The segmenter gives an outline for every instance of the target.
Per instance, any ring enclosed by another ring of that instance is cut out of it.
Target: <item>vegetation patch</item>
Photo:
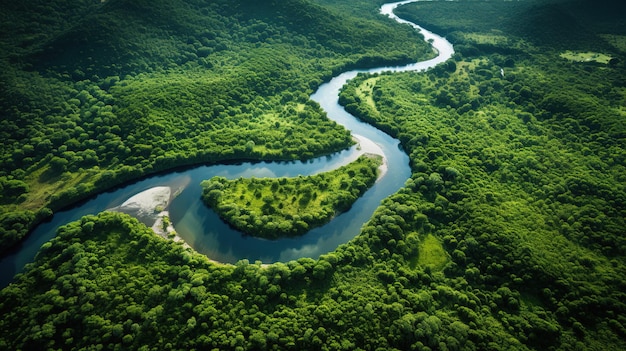
[[[472,41],[478,44],[505,45],[509,43],[511,39],[505,35],[500,32],[488,33],[479,33],[473,32],[471,33],[464,33],[463,36],[466,40]]]
[[[363,230],[376,252],[389,259],[400,254],[419,270],[433,239],[438,237],[450,260],[442,272],[452,280],[464,280],[481,291],[491,290],[499,322],[528,349],[594,349],[601,343],[605,349],[624,349],[625,330],[624,282],[626,243],[623,235],[626,191],[625,130],[623,109],[625,72],[623,56],[586,29],[586,33],[567,34],[558,31],[581,22],[565,16],[550,25],[545,34],[533,35],[533,26],[507,26],[495,13],[516,13],[506,18],[529,23],[556,13],[541,1],[492,3],[420,2],[402,8],[403,14],[419,23],[429,21],[443,33],[451,33],[457,52],[450,62],[420,74],[381,75],[372,89],[375,108],[360,97],[359,89],[371,76],[357,76],[343,89],[341,101],[348,110],[375,125],[395,133],[410,156],[413,173],[404,190],[390,198]],[[504,41],[482,42],[457,33],[485,33],[496,27],[510,42],[527,44],[512,48]],[[565,59],[553,59],[569,49],[575,60],[597,59],[604,63],[566,64]],[[433,234],[415,245],[414,232]],[[475,16],[471,30],[467,25],[470,16]],[[450,11],[454,6],[468,11]],[[612,16],[601,17],[609,24]],[[398,227],[406,229],[398,236]]]
[[[235,180],[229,180],[223,177],[214,177],[203,182],[203,198],[206,204],[212,207],[220,216],[234,227],[250,235],[272,239],[303,234],[313,227],[319,226],[331,220],[335,214],[347,211],[358,197],[376,182],[378,168],[382,162],[382,157],[375,155],[363,155],[350,164],[333,171],[305,177],[301,176],[294,178],[242,178]]]
[[[417,264],[424,268],[427,267],[434,271],[439,271],[443,269],[448,261],[448,256],[441,243],[434,235],[428,233],[421,241],[419,245],[419,250]]]
[[[375,103],[373,97],[374,92],[372,88],[376,85],[376,81],[380,78],[378,77],[373,77],[366,80],[356,88],[356,96],[363,102],[371,109],[373,113],[377,112]]]
[[[594,62],[602,64],[608,64],[611,60],[613,58],[605,54],[594,52],[576,52],[567,50],[559,55],[562,58],[572,62]]]
[[[110,212],[84,217],[59,229],[57,237],[44,245],[32,264],[0,293],[0,350],[70,349],[369,350],[626,350],[626,125],[624,121],[625,56],[595,33],[624,36],[624,1],[530,0],[526,1],[426,1],[399,7],[398,13],[454,40],[456,53],[451,62],[426,72],[380,75],[370,90],[372,100],[362,99],[356,91],[367,75],[353,80],[342,95],[349,108],[399,138],[410,159],[412,174],[403,188],[383,201],[357,237],[316,260],[309,258],[267,265],[243,260],[234,265],[217,264],[182,245],[161,238],[129,215]],[[97,184],[106,186],[174,164],[271,154],[280,132],[304,147],[320,137],[327,126],[317,125],[318,134],[286,132],[301,121],[322,121],[323,113],[306,99],[310,90],[333,72],[367,55],[408,52],[416,37],[398,36],[390,30],[407,31],[379,17],[372,1],[303,0],[267,1],[110,1],[92,12],[93,1],[32,0],[26,10],[21,1],[1,1],[4,18],[0,40],[0,108],[7,114],[1,119],[0,230],[4,242],[15,242],[40,213],[31,199],[44,194],[39,182],[67,182],[67,188],[50,186],[53,196],[75,189],[72,199]],[[47,53],[64,53],[57,35],[72,32],[94,39],[90,48],[79,45],[66,55],[75,62],[64,68],[59,57],[45,67],[26,67],[33,50],[47,48]],[[607,53],[619,60],[615,65],[567,64],[557,56],[566,50]],[[114,31],[103,41],[94,35],[119,26],[103,26],[86,15],[97,13],[101,18],[122,5],[140,7],[113,13],[129,32]],[[438,239],[449,259],[439,273],[418,264],[420,244],[440,257]],[[500,42],[478,44],[457,33],[491,33],[494,28],[518,45],[513,47]],[[103,44],[119,51],[111,66],[88,50]],[[252,61],[258,47],[277,47],[275,55]],[[337,6],[354,12],[353,21],[337,14]],[[128,52],[127,40],[134,40],[129,61],[117,60]],[[345,138],[341,128],[332,127],[339,143]],[[73,174],[91,173],[84,182]],[[285,150],[298,156],[309,150]],[[82,30],[91,22],[97,31]],[[390,47],[377,46],[381,37]],[[121,78],[108,79],[106,70]]]

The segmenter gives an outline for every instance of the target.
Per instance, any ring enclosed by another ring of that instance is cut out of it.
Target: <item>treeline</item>
[[[278,1],[207,1],[203,0],[185,1],[141,1],[113,0],[99,4],[89,3],[83,11],[83,17],[45,42],[31,46],[32,52],[23,59],[39,69],[51,69],[56,73],[70,74],[75,80],[92,79],[94,74],[100,77],[130,75],[194,64],[212,67],[222,65],[221,58],[226,57],[233,59],[232,50],[241,52],[260,47],[288,45],[297,47],[298,52],[321,58],[332,57],[342,60],[341,56],[348,55],[358,59],[363,56],[387,61],[391,60],[405,61],[411,59],[415,54],[403,48],[403,44],[396,40],[416,38],[408,28],[396,33],[378,19],[367,18],[366,23],[356,18],[343,15],[305,0]],[[53,3],[46,6],[54,13],[58,13]],[[383,56],[375,48],[390,50]],[[409,46],[419,47],[420,43],[416,41]],[[34,11],[45,9],[44,5]],[[365,29],[357,31],[355,26]]]
[[[458,1],[445,4],[424,2],[417,5],[401,7],[395,13],[409,20],[421,21],[424,27],[455,39],[468,33],[495,34],[505,32],[505,36],[509,41],[509,45],[493,45],[489,43],[458,43],[461,49],[467,48],[466,45],[484,50],[496,50],[501,51],[512,50],[522,55],[529,50],[545,47],[549,49],[566,50],[606,50],[615,51],[601,35],[608,34],[620,34],[626,30],[622,15],[626,10],[626,5],[620,1],[607,0],[596,2],[584,0],[555,0],[551,1],[532,0],[523,2],[507,3],[503,2],[485,3],[473,3],[468,6],[471,1]],[[481,22],[467,21],[468,16],[481,18]],[[421,15],[425,11],[437,17],[428,18]],[[505,17],[502,13],[514,13],[515,17]],[[447,15],[450,19],[444,22],[439,19]],[[520,46],[514,43],[520,39],[524,41]],[[411,10],[418,7],[418,11]],[[528,47],[525,43],[532,44]]]
[[[229,180],[223,177],[214,177],[202,182],[204,202],[213,209],[228,223],[247,234],[270,239],[301,235],[313,228],[329,222],[336,214],[347,211],[358,198],[375,183],[377,176],[377,169],[382,163],[381,156],[365,155],[347,165],[332,171],[311,176],[291,178],[241,178],[234,180]]]
[[[3,14],[0,59],[3,69],[0,73],[0,134],[4,146],[0,151],[0,175],[3,188],[0,199],[0,253],[21,239],[38,218],[95,193],[151,173],[188,165],[239,159],[308,159],[343,149],[352,144],[348,131],[327,119],[318,106],[307,98],[315,87],[346,66],[413,60],[429,50],[414,31],[370,15],[359,19],[306,1],[143,1],[109,0],[104,2],[82,1],[69,6],[63,1],[32,1],[28,6],[16,1],[5,1],[0,6]],[[363,1],[354,5],[374,11],[374,6]]]

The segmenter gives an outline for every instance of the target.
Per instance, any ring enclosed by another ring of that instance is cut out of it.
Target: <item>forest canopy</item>
[[[44,244],[34,263],[0,292],[0,349],[171,349],[282,350],[626,350],[626,168],[626,61],[624,3],[568,0],[531,0],[522,2],[436,1],[400,6],[398,14],[447,36],[458,53],[448,62],[429,71],[357,76],[342,90],[341,103],[353,114],[398,138],[410,158],[411,176],[400,191],[385,199],[355,239],[316,259],[306,258],[267,265],[245,260],[226,266],[160,237],[128,215],[106,212],[82,218],[59,229],[56,239]],[[429,49],[416,43],[410,29],[376,16],[378,1],[214,1],[160,2],[112,0],[100,4],[78,0],[74,6],[55,0],[26,5],[18,0],[0,4],[8,21],[0,21],[2,54],[0,105],[8,118],[2,120],[1,224],[13,241],[18,240],[33,222],[51,213],[44,207],[70,203],[82,195],[174,165],[238,158],[295,158],[327,153],[350,145],[348,132],[329,121],[307,95],[323,80],[346,67],[428,56]],[[81,44],[80,37],[92,23],[110,24],[116,35],[100,33],[110,53],[124,62],[117,65],[85,53],[73,67],[63,59],[57,43]],[[610,64],[571,62],[559,56],[566,51],[602,53],[617,60]],[[43,64],[38,53],[59,53],[58,59]],[[124,29],[113,25],[119,19],[128,24]],[[201,34],[193,31],[200,27],[212,28]]]

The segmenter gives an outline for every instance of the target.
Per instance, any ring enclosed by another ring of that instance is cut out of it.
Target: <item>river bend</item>
[[[202,202],[200,181],[216,176],[222,176],[232,179],[240,177],[292,177],[329,171],[355,160],[361,152],[355,147],[327,156],[307,161],[246,163],[203,166],[148,177],[115,190],[103,193],[70,209],[55,213],[50,221],[40,224],[18,247],[14,253],[0,259],[0,289],[9,284],[16,273],[21,272],[26,264],[33,261],[35,255],[43,243],[53,238],[58,227],[89,214],[94,214],[120,205],[133,195],[157,186],[166,186],[174,189],[175,196],[171,201],[168,209],[171,220],[180,236],[194,249],[216,261],[232,263],[242,259],[267,263],[292,260],[303,257],[317,258],[322,254],[332,251],[356,236],[383,199],[398,191],[410,176],[409,158],[401,149],[399,141],[348,114],[338,103],[339,89],[359,73],[401,72],[426,70],[449,59],[454,53],[452,45],[445,39],[395,15],[392,11],[398,6],[422,0],[409,0],[382,5],[380,12],[401,23],[407,24],[421,32],[425,40],[431,43],[438,56],[431,59],[402,66],[388,66],[365,70],[352,70],[340,74],[320,86],[310,98],[320,104],[329,117],[355,134],[377,144],[384,154],[387,164],[387,172],[376,184],[357,200],[349,211],[335,217],[330,223],[312,230],[300,237],[268,240],[246,236],[232,229]]]

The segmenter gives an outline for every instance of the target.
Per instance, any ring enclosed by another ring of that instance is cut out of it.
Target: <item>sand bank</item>
[[[357,141],[357,149],[359,152],[359,154],[372,154],[381,156],[383,158],[383,162],[379,168],[378,176],[377,181],[383,178],[383,177],[387,172],[388,168],[387,163],[387,159],[381,147],[370,139],[360,135],[353,134],[353,138]]]
[[[136,218],[149,227],[158,235],[166,239],[170,239],[177,242],[183,242],[186,247],[190,247],[176,232],[171,222],[165,229],[163,225],[164,218],[167,217],[169,222],[169,212],[166,210],[172,198],[172,189],[167,186],[158,186],[146,190],[131,197],[121,205],[109,210],[128,214]]]

